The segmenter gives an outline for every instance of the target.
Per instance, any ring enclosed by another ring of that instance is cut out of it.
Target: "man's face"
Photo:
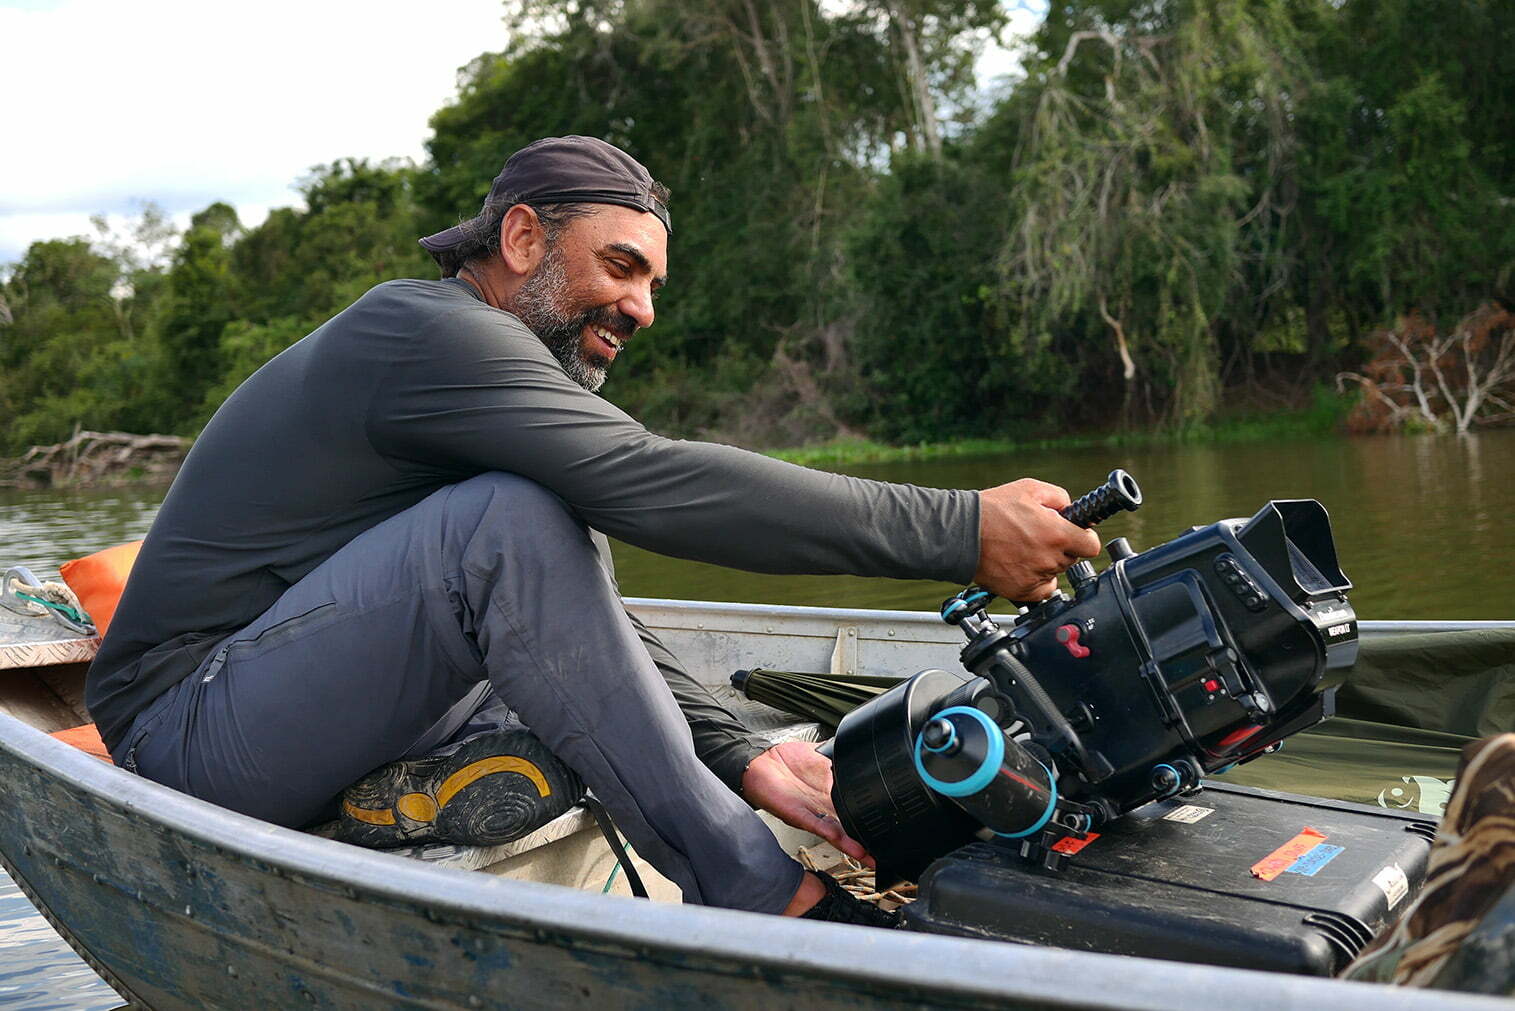
[[[534,270],[519,287],[510,308],[552,351],[572,379],[593,393],[603,385],[610,363],[637,330],[653,324],[653,297],[666,280],[667,233],[655,215],[613,205],[599,205],[591,214],[570,220]]]

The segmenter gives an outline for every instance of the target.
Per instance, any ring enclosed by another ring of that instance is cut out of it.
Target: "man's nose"
[[[618,303],[619,310],[635,320],[639,328],[646,328],[651,326],[655,317],[651,289],[647,288],[634,291],[623,297]]]

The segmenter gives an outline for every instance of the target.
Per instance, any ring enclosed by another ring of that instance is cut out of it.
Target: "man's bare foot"
[[[812,909],[826,894],[826,888],[815,874],[807,871],[804,875],[800,886],[784,911],[782,915],[798,917]]]
[[[804,880],[786,909],[785,915],[829,922],[893,928],[900,925],[899,913],[886,911],[864,901],[847,891],[831,875],[806,872]]]

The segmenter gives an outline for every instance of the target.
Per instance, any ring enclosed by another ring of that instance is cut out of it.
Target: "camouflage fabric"
[[[1342,973],[1345,978],[1506,995],[1515,994],[1515,734],[1506,733],[1473,742],[1463,749],[1457,780],[1431,852],[1425,888],[1392,930],[1384,934]]]

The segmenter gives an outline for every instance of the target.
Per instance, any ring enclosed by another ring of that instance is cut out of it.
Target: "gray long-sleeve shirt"
[[[514,316],[485,304],[465,282],[401,280],[378,285],[339,315],[267,363],[229,398],[194,444],[147,537],[87,683],[87,703],[108,746],[115,748],[140,710],[192,671],[218,640],[250,623],[288,588],[354,537],[446,485],[491,470],[514,472],[550,488],[602,533],[657,552],[756,571],[786,573],[832,573],[968,581],[979,556],[977,494],[883,483],[814,471],[723,445],[664,439],[572,381],[546,347]],[[732,751],[731,730],[701,716],[694,728],[700,755]]]

